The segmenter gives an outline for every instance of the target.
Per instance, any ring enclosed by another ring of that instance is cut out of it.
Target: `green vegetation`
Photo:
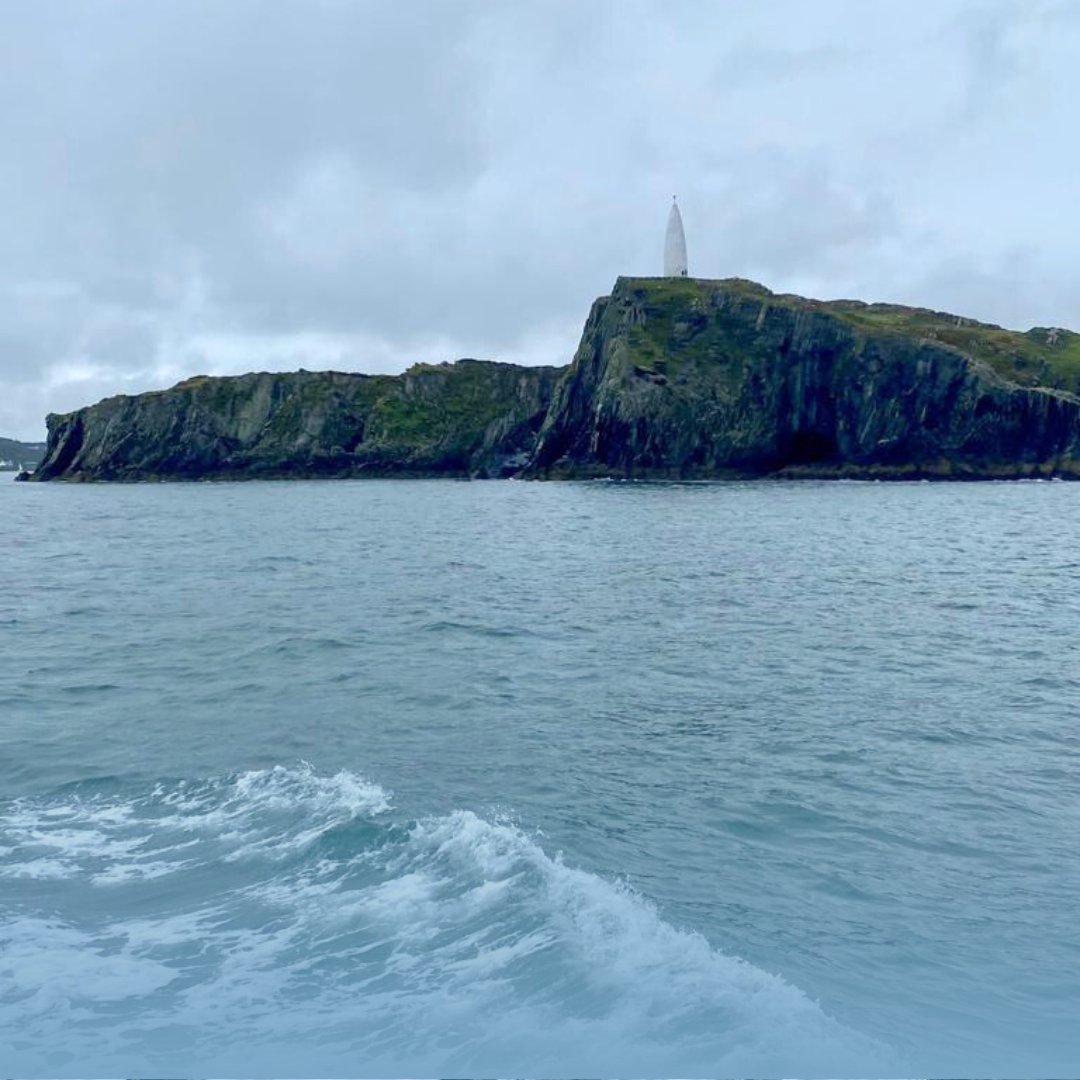
[[[839,318],[861,334],[892,333],[911,340],[938,342],[986,363],[1002,377],[1020,385],[1062,389],[1080,393],[1080,334],[1063,329],[1034,328],[1024,333],[946,313],[886,304],[867,304],[856,301],[818,301],[771,293],[766,287],[741,279],[713,281],[699,279],[623,278],[617,285],[616,294],[639,306],[641,318],[633,323],[626,336],[634,365],[671,378],[690,365],[715,359],[732,360],[732,347],[740,345],[727,334],[722,353],[711,335],[704,334],[719,291],[775,307],[818,312]]]
[[[675,382],[688,378],[703,365],[723,369],[711,371],[712,378],[722,375],[733,382],[740,377],[742,364],[752,351],[752,340],[738,341],[734,326],[726,326],[723,334],[717,334],[712,322],[715,311],[715,294],[720,286],[756,303],[775,299],[766,287],[741,279],[731,279],[719,282],[688,278],[647,278],[643,279],[620,279],[616,287],[616,295],[635,306],[636,312],[626,332],[629,359],[637,369]]]
[[[779,298],[766,287],[749,279],[733,278],[716,280],[687,277],[683,278],[650,277],[642,278],[620,277],[616,283],[616,292],[639,292],[647,294],[651,301],[661,304],[673,302],[684,306],[696,299],[706,300],[719,287],[764,300]]]
[[[866,305],[848,300],[814,305],[841,317],[858,329],[894,332],[907,337],[940,342],[987,363],[1004,378],[1022,385],[1050,387],[1075,391],[1080,389],[1080,334],[1061,329],[1035,328],[1023,333],[945,313],[922,309],[880,304]]]
[[[494,365],[476,361],[460,361],[455,364],[416,364],[399,377],[388,381],[374,402],[369,420],[371,437],[382,443],[422,445],[460,444],[462,450],[470,448],[487,426],[508,412],[513,405],[512,384]]]

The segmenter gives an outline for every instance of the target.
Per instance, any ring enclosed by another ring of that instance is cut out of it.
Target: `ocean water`
[[[373,481],[121,486],[0,485],[5,542],[0,600],[0,1076],[1061,1076],[1080,1070],[1080,484],[558,484]]]

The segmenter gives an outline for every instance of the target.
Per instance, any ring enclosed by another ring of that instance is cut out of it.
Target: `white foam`
[[[72,891],[66,918],[0,920],[0,975],[14,962],[21,972],[12,992],[0,991],[0,1029],[23,1033],[26,1045],[68,1045],[100,1074],[137,1062],[141,1072],[258,1073],[302,1072],[411,1074],[684,1075],[878,1073],[891,1070],[887,1054],[830,1018],[797,988],[667,923],[653,906],[627,886],[567,865],[515,825],[462,811],[366,833],[363,848],[302,853],[326,830],[359,817],[375,822],[390,806],[385,791],[348,773],[323,778],[306,769],[260,771],[226,781],[168,786],[128,802],[36,815],[29,834],[72,831],[81,820],[96,838],[64,836],[60,868],[81,873],[52,887]],[[159,877],[200,867],[193,893],[173,883],[146,915],[115,915],[106,926],[80,925],[82,878],[106,888],[154,890]],[[15,866],[49,858],[0,833],[15,849]],[[214,874],[212,861],[242,852],[225,876]],[[110,1013],[104,1003],[130,1000],[134,1004]],[[21,1072],[34,1071],[32,1058],[22,1056]],[[168,1032],[190,1033],[178,1045]],[[300,856],[282,863],[283,850]]]
[[[560,998],[588,1004],[594,1035],[571,1071],[609,1073],[619,1066],[668,1072],[692,1059],[708,1074],[833,1069],[888,1055],[826,1016],[806,995],[780,978],[712,948],[700,935],[679,930],[664,921],[650,904],[628,887],[564,865],[513,825],[489,822],[468,811],[420,823],[412,832],[415,843],[460,866],[466,879],[478,873],[486,879],[480,889],[502,885],[504,902],[518,907],[514,920],[533,929],[511,944],[490,941],[470,958],[458,957],[453,966],[458,978],[469,980],[512,968],[518,960],[545,951],[557,957],[557,977],[545,986],[533,987],[530,1004],[545,1005]],[[559,1066],[549,1050],[536,1044],[542,1070]],[[568,1030],[580,1028],[580,1017],[563,1017]],[[452,904],[442,908],[443,922],[455,912]],[[528,1024],[519,1034],[526,1044],[531,1038]],[[602,1033],[608,1045],[598,1048],[594,1037]]]
[[[25,879],[45,881],[52,880],[59,880],[73,876],[77,873],[77,868],[74,864],[61,859],[39,858],[29,858],[21,861],[11,866],[0,867],[0,877],[12,879]]]
[[[21,1012],[49,1014],[59,1007],[66,1013],[74,1002],[88,1005],[144,996],[170,983],[177,975],[165,965],[133,954],[129,947],[118,946],[115,934],[103,934],[99,940],[62,922],[31,917],[12,920],[0,926],[0,940],[3,946],[0,966],[8,986],[3,998],[18,997]]]
[[[0,877],[46,880],[86,877],[101,886],[150,880],[191,867],[200,861],[280,860],[313,845],[327,830],[359,817],[375,817],[390,808],[386,791],[346,771],[322,777],[307,765],[291,769],[280,767],[246,772],[221,781],[158,785],[146,795],[135,798],[69,795],[56,804],[20,798],[0,811]]]

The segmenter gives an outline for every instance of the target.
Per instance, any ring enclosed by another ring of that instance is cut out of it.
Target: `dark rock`
[[[595,303],[574,362],[560,381],[526,473],[538,477],[704,478],[743,475],[964,478],[1080,475],[1080,397],[1043,386],[1020,386],[1000,373],[1013,370],[1012,348],[1029,348],[1026,336],[922,310],[842,302],[827,304],[776,295],[750,282],[620,278],[613,293]],[[964,337],[975,356],[940,338],[953,332]]]
[[[101,480],[190,479],[257,477],[503,475],[507,461],[518,462],[531,450],[561,369],[462,360],[454,364],[418,365],[399,376],[370,376],[332,372],[260,373],[234,377],[190,379],[166,391],[112,398],[70,414],[48,416],[48,451],[32,479]]]
[[[689,479],[772,474],[793,477],[954,478],[1080,477],[1080,397],[1068,390],[1080,376],[1080,335],[1041,328],[1022,334],[928,310],[845,301],[825,303],[778,295],[752,282],[620,278],[612,294],[595,302],[573,363],[566,369],[522,367],[471,360],[413,367],[399,377],[301,372],[190,379],[170,390],[108,400],[63,416],[49,416],[47,453],[31,479],[110,480],[339,476],[620,477]]]

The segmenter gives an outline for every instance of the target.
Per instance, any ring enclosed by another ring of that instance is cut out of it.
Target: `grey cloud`
[[[729,92],[748,85],[797,80],[805,76],[833,71],[850,63],[852,58],[849,50],[836,46],[823,46],[799,49],[774,49],[748,42],[739,46],[724,59],[715,76],[717,88],[722,92]]]
[[[1014,27],[1030,16],[1030,3],[1020,4],[1009,2],[983,4],[964,11],[957,20],[967,74],[966,112],[970,117],[993,111],[998,96],[1017,80],[1023,69],[1024,57],[1011,38]]]
[[[996,321],[1080,322],[1069,180],[1075,156],[1060,131],[1080,79],[1071,64],[1080,29],[1066,3],[936,0],[902,6],[881,0],[686,0],[525,1],[511,5],[461,0],[393,5],[356,0],[18,0],[7,8],[0,59],[0,433],[39,437],[44,412],[71,408],[108,393],[138,391],[200,371],[327,365],[394,371],[414,359],[475,355],[565,363],[592,299],[620,273],[656,273],[668,200],[678,191],[687,225],[692,273],[757,275],[772,287],[973,308]]]

